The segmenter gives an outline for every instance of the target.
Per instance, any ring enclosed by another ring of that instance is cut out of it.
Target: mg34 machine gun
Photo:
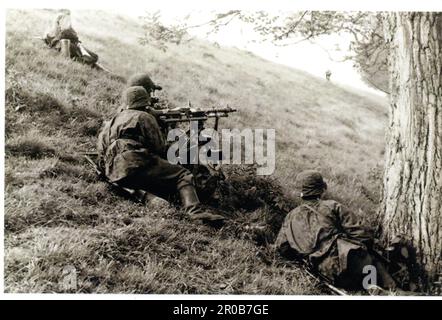
[[[200,124],[202,124],[206,121],[211,118],[215,118],[214,130],[218,130],[219,119],[224,117],[228,117],[230,112],[231,113],[238,111],[230,107],[222,108],[201,109],[197,108],[192,108],[190,102],[188,107],[181,107],[170,109],[156,109],[152,112],[157,118],[161,123],[165,124],[169,128],[173,126],[173,124],[196,121]]]
[[[192,155],[198,155],[198,149],[195,153],[193,148],[200,148],[212,140],[213,136],[206,136],[201,140],[193,136],[202,134],[201,131],[205,129],[204,124],[208,119],[215,119],[213,129],[217,132],[219,124],[219,119],[228,117],[230,113],[238,111],[230,107],[205,109],[193,108],[189,102],[189,107],[182,107],[170,109],[151,109],[151,113],[155,115],[163,131],[166,138],[169,131],[181,124],[190,123],[189,130],[184,130],[179,139],[183,136],[186,146],[188,163],[179,163],[192,172],[195,178],[197,190],[202,201],[210,198],[214,195],[217,185],[220,181],[225,179],[224,175],[219,164],[222,159],[222,153],[220,149],[210,150],[211,154],[215,158],[220,160],[216,163],[208,163],[204,165],[199,163],[192,163],[191,159]],[[191,124],[197,122],[197,127]],[[198,143],[192,144],[192,139]]]

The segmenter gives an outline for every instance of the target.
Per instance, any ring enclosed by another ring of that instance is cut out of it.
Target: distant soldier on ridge
[[[330,81],[330,80],[332,73],[329,69],[325,72],[326,78],[326,80],[329,81]]]

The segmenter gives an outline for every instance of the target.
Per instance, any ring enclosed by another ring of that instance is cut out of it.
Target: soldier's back
[[[277,245],[281,245],[285,242],[289,244],[291,248],[301,255],[307,256],[324,247],[324,245],[328,245],[330,240],[340,231],[337,225],[335,210],[338,202],[331,200],[314,200],[310,201],[305,201],[299,206],[290,212],[286,217],[277,239]]]

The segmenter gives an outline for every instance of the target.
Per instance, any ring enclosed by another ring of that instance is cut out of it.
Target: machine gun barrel
[[[171,118],[165,118],[163,119],[160,117],[161,120],[166,123],[186,122],[191,121],[205,121],[209,118],[207,117],[189,117]]]
[[[215,118],[228,117],[229,113],[236,112],[237,110],[229,107],[216,109],[217,108],[209,109],[194,109],[186,107],[187,108],[168,109],[160,110],[156,111],[158,118],[165,123],[187,122],[190,121],[205,121],[210,118]]]

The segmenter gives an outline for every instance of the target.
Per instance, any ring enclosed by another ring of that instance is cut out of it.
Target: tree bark
[[[387,135],[386,164],[384,178],[382,227],[384,236],[388,240],[398,233],[407,235],[412,240],[418,255],[418,261],[429,276],[441,271],[442,247],[442,79],[442,13],[406,12],[408,13],[388,13],[385,19],[385,37],[391,46],[390,69],[390,107],[389,128]]]

